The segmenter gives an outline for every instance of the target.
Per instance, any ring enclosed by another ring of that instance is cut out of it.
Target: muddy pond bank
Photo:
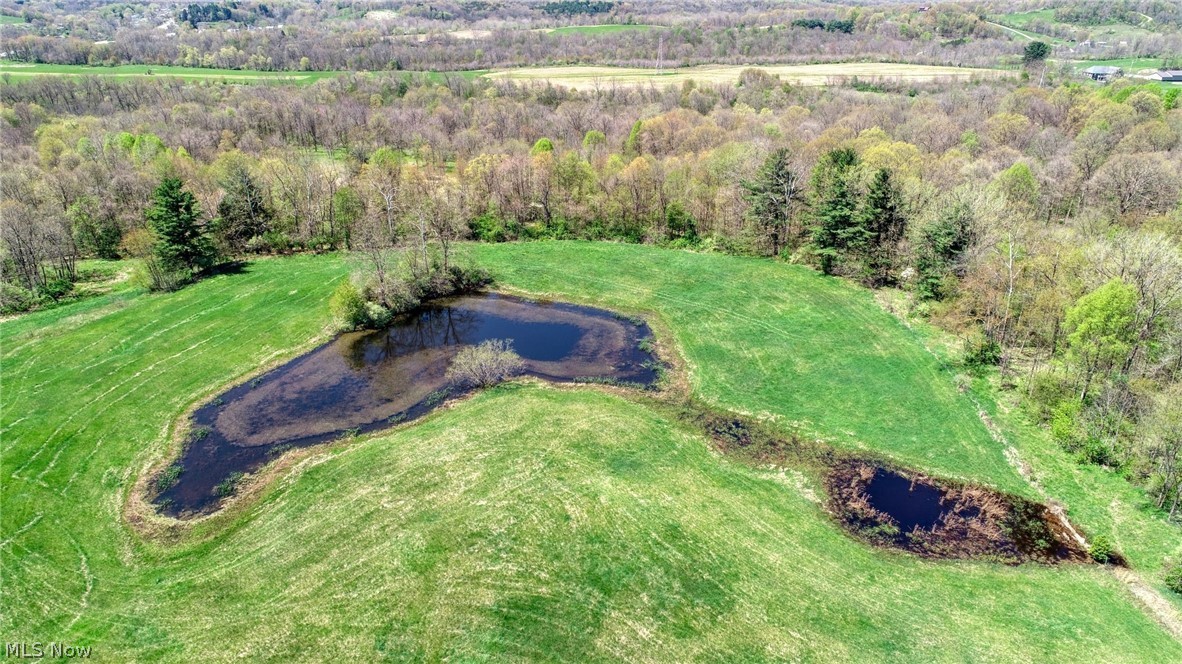
[[[183,517],[214,511],[223,499],[234,492],[236,481],[292,447],[302,447],[390,427],[419,417],[466,391],[451,386],[444,374],[459,349],[493,339],[509,339],[525,363],[524,374],[556,382],[605,382],[642,386],[655,384],[659,370],[649,327],[643,321],[619,316],[606,310],[570,304],[532,301],[505,295],[485,293],[438,300],[399,318],[382,330],[347,333],[252,380],[229,389],[195,411],[182,456],[155,477],[155,503],[166,514]]]
[[[982,558],[1012,564],[1027,562],[1091,562],[1088,552],[1075,538],[1068,525],[1043,504],[983,487],[937,480],[919,473],[894,469],[860,460],[846,460],[835,465],[826,477],[830,510],[847,529],[860,538],[873,544],[897,548],[927,557],[946,558]]]
[[[820,442],[781,435],[757,423],[696,405],[682,407],[683,416],[702,429],[721,452],[757,466],[809,467],[822,478],[826,495],[825,510],[854,537],[875,546],[901,550],[929,558],[952,559],[987,559],[1009,564],[1032,562],[1092,562],[1085,545],[1063,514],[1043,504],[985,487],[938,479],[910,470],[894,468],[887,463],[842,452]]]

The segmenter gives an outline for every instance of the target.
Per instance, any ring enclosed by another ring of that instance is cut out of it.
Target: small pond
[[[935,528],[944,514],[944,509],[942,505],[943,491],[929,484],[916,482],[906,477],[879,467],[865,490],[870,506],[876,510],[888,515],[897,521],[902,532],[909,532],[915,529],[928,530]]]
[[[652,337],[648,326],[603,310],[562,303],[536,302],[498,294],[477,294],[436,301],[396,320],[384,330],[346,333],[308,353],[219,395],[194,413],[189,444],[175,465],[181,469],[173,484],[160,491],[155,501],[165,513],[177,516],[212,511],[232,486],[227,480],[258,468],[287,449],[329,441],[348,433],[367,433],[419,417],[460,392],[450,389],[444,374],[458,349],[493,339],[509,339],[525,363],[525,374],[556,382],[601,380],[649,386],[658,378],[656,359],[641,342]]]

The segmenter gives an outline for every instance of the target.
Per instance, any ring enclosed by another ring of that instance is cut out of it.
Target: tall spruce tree
[[[860,215],[867,241],[863,254],[865,279],[872,286],[879,286],[892,282],[894,262],[898,246],[906,231],[906,219],[902,213],[899,190],[894,183],[889,169],[877,169],[870,183]]]
[[[790,150],[781,147],[769,155],[753,180],[742,183],[749,206],[747,216],[752,223],[761,243],[765,245],[774,257],[790,239],[790,225],[795,215],[797,207],[803,199],[802,179],[792,167]]]
[[[187,276],[212,264],[214,252],[199,223],[200,208],[194,196],[184,188],[180,179],[173,177],[165,177],[154,191],[151,205],[146,212],[147,221],[155,233],[156,241],[153,254],[161,269],[169,273],[188,272]]]
[[[849,148],[839,148],[826,153],[813,169],[811,180],[812,215],[810,237],[813,252],[818,257],[823,274],[831,274],[843,252],[849,250],[860,251],[868,244],[869,234],[858,213],[855,177],[859,159],[855,151]]]
[[[226,192],[217,207],[218,216],[213,223],[213,230],[225,251],[237,253],[244,251],[252,238],[262,235],[269,229],[273,214],[264,191],[245,164],[237,161],[232,163],[222,181],[222,185]]]

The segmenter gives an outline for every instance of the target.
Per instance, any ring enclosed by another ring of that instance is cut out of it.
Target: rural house
[[[1093,80],[1098,81],[1107,81],[1113,78],[1119,77],[1123,75],[1123,68],[1112,66],[1093,66],[1084,70],[1084,74],[1088,76]]]

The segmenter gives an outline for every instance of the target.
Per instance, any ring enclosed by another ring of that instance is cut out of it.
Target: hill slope
[[[715,456],[701,437],[653,409],[593,390],[505,385],[406,428],[321,453],[274,483],[260,501],[171,543],[142,541],[121,519],[122,501],[142,466],[162,453],[164,429],[202,394],[308,342],[325,329],[327,295],[347,268],[332,256],[255,261],[243,274],[221,276],[166,296],[119,294],[0,323],[4,374],[3,407],[0,624],[9,639],[92,643],[100,660],[385,657],[396,659],[552,656],[572,660],[622,659],[1057,660],[1096,657],[1125,662],[1182,658],[1182,648],[1135,606],[1113,576],[1091,567],[1005,567],[982,563],[935,563],[872,550],[846,537],[820,510],[812,477],[751,469]],[[723,406],[782,418],[845,445],[876,449],[921,467],[1029,493],[936,356],[860,290],[784,264],[616,245],[541,243],[471,248],[509,286],[656,312],[684,349],[698,394]]]

